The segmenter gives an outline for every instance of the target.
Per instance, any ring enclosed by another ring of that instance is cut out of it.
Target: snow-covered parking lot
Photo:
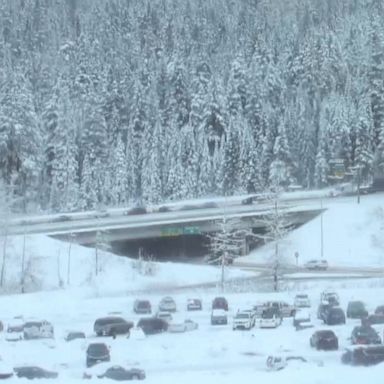
[[[32,317],[50,320],[55,325],[55,338],[42,340],[24,340],[16,342],[6,342],[3,331],[1,343],[1,358],[9,365],[16,366],[25,364],[36,365],[59,372],[58,381],[69,382],[81,381],[86,368],[85,361],[87,344],[100,340],[110,347],[112,363],[145,369],[148,383],[176,382],[181,380],[185,383],[194,382],[234,382],[241,378],[254,379],[263,378],[272,383],[288,382],[308,383],[306,378],[313,377],[312,383],[337,383],[342,378],[359,378],[371,377],[370,383],[379,382],[379,377],[384,370],[384,365],[368,368],[356,368],[342,365],[340,359],[343,349],[351,344],[349,338],[354,326],[360,324],[359,320],[347,319],[347,324],[329,327],[316,318],[317,307],[320,301],[320,292],[328,283],[324,282],[307,291],[313,304],[310,310],[315,327],[299,331],[293,327],[292,318],[285,318],[281,326],[275,329],[264,329],[254,328],[249,331],[232,331],[232,316],[239,309],[246,309],[261,301],[277,299],[292,303],[296,291],[275,294],[269,293],[224,294],[229,303],[228,325],[211,326],[210,322],[211,304],[213,298],[221,293],[213,291],[186,292],[173,295],[178,309],[176,315],[180,318],[189,318],[200,324],[196,331],[174,334],[166,333],[139,338],[133,332],[132,337],[118,336],[114,339],[110,337],[96,337],[93,332],[93,324],[96,318],[110,314],[117,314],[136,323],[141,316],[133,313],[133,303],[136,296],[96,298],[77,297],[67,292],[38,293],[25,295],[2,297],[0,301],[5,325],[13,316],[22,314],[26,318]],[[336,289],[340,295],[342,308],[346,309],[349,299],[359,299],[365,301],[371,313],[382,301],[384,288],[380,288],[380,281],[370,281],[351,288],[342,289],[343,282]],[[327,352],[314,350],[309,344],[309,339],[313,332],[319,329],[333,329],[339,340],[339,350]],[[281,372],[268,372],[265,363],[269,354],[303,356],[308,362],[294,362]],[[186,311],[188,297],[200,297],[203,302],[203,311]],[[84,331],[87,339],[66,342],[63,337],[68,330]],[[144,296],[150,300],[155,311],[162,296],[154,294]],[[375,326],[382,338],[384,326]],[[372,284],[376,285],[373,297]]]

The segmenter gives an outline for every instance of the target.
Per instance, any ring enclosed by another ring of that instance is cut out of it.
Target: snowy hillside
[[[220,282],[220,268],[211,266],[191,266],[175,263],[160,263],[148,262],[117,256],[107,252],[98,251],[98,267],[96,276],[96,254],[94,249],[64,242],[40,235],[25,237],[25,291],[47,290],[70,287],[85,287],[95,294],[118,294],[133,290],[148,289],[165,289],[169,287],[185,286],[209,282]],[[21,288],[20,284],[22,273],[22,258],[24,242],[23,236],[7,237],[3,292],[20,292]],[[226,271],[226,277],[246,276],[250,274],[234,269]]]
[[[326,206],[327,210],[323,213],[323,248],[324,258],[328,260],[329,264],[335,266],[370,266],[375,267],[384,266],[384,199],[382,194],[362,197],[361,203],[357,204],[354,198],[348,203],[335,201]],[[319,259],[321,255],[321,217],[319,216],[305,225],[292,232],[283,240],[279,246],[280,253],[286,262],[295,264],[295,252],[299,252],[299,265],[311,259]],[[243,262],[265,262],[271,259],[274,252],[274,247],[271,243],[254,251],[250,255],[237,260],[239,264]]]

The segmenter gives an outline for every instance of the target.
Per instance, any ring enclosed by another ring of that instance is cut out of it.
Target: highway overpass
[[[114,245],[115,252],[128,255],[137,254],[139,248],[149,248],[148,253],[156,253],[160,248],[164,248],[164,253],[174,252],[175,258],[178,253],[186,253],[198,243],[205,244],[201,248],[206,246],[206,234],[222,230],[223,218],[236,220],[236,229],[251,229],[255,232],[264,232],[270,216],[274,214],[274,202],[265,201],[247,205],[236,202],[224,202],[211,208],[206,208],[202,205],[196,205],[196,209],[181,209],[184,207],[174,208],[167,212],[152,211],[145,214],[127,215],[125,211],[110,212],[98,217],[84,213],[72,215],[58,215],[46,220],[44,217],[14,222],[8,228],[9,234],[45,234],[60,239],[90,246],[100,242]],[[279,212],[284,212],[284,222],[287,227],[296,227],[312,219],[321,212],[318,202],[310,204],[299,204],[295,201],[280,203]],[[243,253],[247,253],[249,244],[245,243]],[[122,250],[122,244],[129,246],[126,251]],[[199,253],[207,253],[206,249],[200,249]]]

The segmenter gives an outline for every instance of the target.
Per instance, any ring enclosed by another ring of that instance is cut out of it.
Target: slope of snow
[[[382,194],[376,195],[363,196],[360,204],[356,204],[356,198],[351,198],[350,203],[344,203],[331,202],[322,216],[323,238],[323,255],[331,266],[359,266],[384,267],[384,198]],[[320,216],[289,234],[279,245],[279,253],[287,263],[295,264],[295,252],[299,252],[299,265],[309,260],[321,258],[321,218]],[[249,255],[236,261],[240,262],[267,262],[274,256],[274,244],[268,244],[254,251]]]
[[[189,266],[185,264],[169,263],[140,262],[130,258],[118,256],[98,250],[97,270],[96,274],[96,253],[94,249],[64,242],[40,235],[32,235],[25,238],[25,260],[24,264],[25,278],[25,288],[26,292],[41,290],[48,290],[69,287],[84,287],[98,295],[122,294],[132,290],[161,289],[213,282],[219,282],[221,274],[220,268],[215,266]],[[7,237],[7,249],[5,262],[3,292],[20,292],[20,288],[22,272],[22,258],[24,243],[23,236]],[[226,278],[231,278],[251,275],[249,273],[235,269],[226,271]]]

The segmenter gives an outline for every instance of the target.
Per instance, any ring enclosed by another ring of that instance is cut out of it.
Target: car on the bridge
[[[146,214],[147,212],[147,211],[146,207],[142,206],[137,206],[128,210],[123,214],[128,215],[135,215]]]

